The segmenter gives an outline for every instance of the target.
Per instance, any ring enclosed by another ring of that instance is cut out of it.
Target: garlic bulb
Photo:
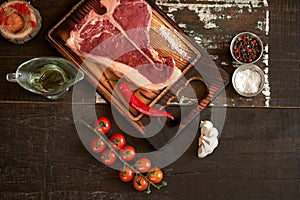
[[[218,145],[218,130],[214,127],[213,126],[212,122],[211,122],[207,120],[205,121],[201,121],[200,128],[201,126],[201,135],[199,138],[198,158],[203,158],[212,153],[214,150]]]
[[[206,135],[210,130],[211,129],[213,128],[213,125],[211,121],[205,120],[206,121],[201,121],[200,127],[201,129],[201,133],[202,135]]]

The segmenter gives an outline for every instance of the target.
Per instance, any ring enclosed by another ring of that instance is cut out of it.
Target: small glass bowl
[[[264,73],[261,68],[260,69],[257,65],[251,64],[243,64],[235,70],[233,75],[232,78],[232,82],[233,86],[237,93],[245,97],[252,97],[258,95],[263,90],[265,82],[264,75]],[[250,84],[255,84],[255,81],[253,81],[253,77],[255,74],[255,77],[258,73],[260,81],[256,91],[252,92],[246,92],[239,89],[242,87],[247,88],[247,89],[251,88],[252,85]],[[241,78],[239,77],[239,73],[244,73],[244,78],[241,80]],[[250,76],[249,72],[257,72],[253,74],[253,73]],[[243,81],[238,83],[237,80],[237,79],[240,78],[240,82],[241,81]],[[247,71],[250,70],[252,71]]]
[[[257,62],[262,56],[263,52],[263,43],[261,39],[256,35],[250,32],[242,32],[238,34],[232,39],[230,46],[230,51],[232,56],[238,63],[243,64],[249,64]]]

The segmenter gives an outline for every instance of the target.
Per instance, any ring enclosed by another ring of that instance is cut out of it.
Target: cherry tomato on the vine
[[[124,146],[120,151],[120,155],[123,160],[127,162],[132,161],[130,160],[134,159],[136,152],[134,148],[134,147],[127,145],[129,146]]]
[[[112,142],[112,147],[116,150],[118,150],[124,147],[126,142],[126,141],[125,137],[121,134],[119,133],[117,133],[115,134],[110,137],[110,141]]]
[[[90,148],[93,152],[98,153],[102,152],[106,147],[106,145],[104,141],[100,138],[99,137],[96,137],[92,140],[91,140],[90,144]]]
[[[111,124],[108,118],[104,117],[99,117],[94,123],[94,127],[96,128],[97,132],[101,134],[105,134],[108,133],[111,127]]]
[[[147,189],[149,183],[148,182],[146,179],[139,175],[138,175],[134,177],[133,184],[134,188],[139,191],[145,191],[143,190]]]
[[[134,174],[133,170],[128,167],[129,166],[125,166],[121,168],[119,172],[119,177],[121,181],[125,182],[129,182],[133,179],[134,175]]]
[[[101,161],[105,164],[109,165],[113,164],[116,160],[117,159],[116,154],[109,149],[107,149],[103,151],[101,155]]]
[[[148,173],[147,176],[147,177],[150,181],[154,183],[158,183],[162,181],[161,180],[163,179],[163,171],[162,173],[161,169],[157,168],[151,168]]]
[[[135,167],[139,172],[144,173],[149,171],[151,167],[151,162],[148,158],[142,157],[143,158],[138,158],[140,159],[136,160],[135,165]]]

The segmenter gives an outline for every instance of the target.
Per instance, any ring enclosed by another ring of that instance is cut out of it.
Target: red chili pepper
[[[149,106],[145,104],[141,101],[133,94],[128,86],[125,82],[122,82],[118,87],[119,90],[127,102],[137,110],[142,113],[149,116],[156,116],[158,117],[165,116],[173,120],[174,120],[174,117],[168,112],[156,109]]]

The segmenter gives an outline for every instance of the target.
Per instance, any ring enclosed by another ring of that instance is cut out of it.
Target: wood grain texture
[[[36,56],[49,55],[59,56],[56,50],[52,49],[44,39],[44,34],[63,14],[79,1],[73,0],[31,1],[32,4],[40,10],[44,20],[42,30],[37,37],[24,45],[13,45],[0,37],[0,196],[0,200],[63,200],[76,199],[80,200],[103,199],[167,199],[260,199],[297,200],[300,195],[300,127],[299,120],[300,116],[299,101],[299,54],[299,21],[300,4],[298,0],[269,0],[270,20],[269,44],[270,48],[270,80],[272,96],[270,108],[240,108],[232,105],[227,108],[226,118],[219,145],[213,154],[201,160],[197,158],[197,141],[195,140],[187,151],[176,161],[163,169],[168,186],[160,190],[156,190],[150,195],[134,191],[131,184],[125,184],[118,180],[116,171],[101,164],[85,149],[76,131],[72,110],[72,91],[62,100],[53,102],[25,91],[15,84],[9,83],[5,80],[6,73],[15,71],[17,65],[26,60]],[[186,9],[181,17],[190,24],[186,28],[190,30],[199,30],[198,16]],[[93,95],[81,99],[79,93],[75,102],[84,111],[95,105]],[[136,146],[139,151],[153,151],[147,141],[127,136],[130,142]],[[112,119],[112,111],[109,105],[96,105],[95,109],[98,115],[105,115]],[[86,80],[78,84],[82,91],[87,91],[91,94],[93,89]],[[217,109],[217,107],[207,109],[201,113],[201,120],[210,118],[212,109]],[[240,106],[250,103],[246,99],[236,96],[235,101],[241,101]],[[228,52],[221,51],[211,52],[228,59]],[[234,92],[230,86],[226,88],[226,93],[230,96]],[[205,2],[203,1],[189,0],[184,2],[192,4]],[[120,131],[113,120],[113,132]],[[171,112],[177,112],[176,108],[171,108]],[[92,116],[88,120],[93,121]]]
[[[171,0],[158,0],[157,2],[163,10],[183,28],[184,32],[205,48],[209,53],[217,64],[228,71],[231,75],[238,65],[233,59],[230,54],[229,48],[231,40],[237,33],[247,31],[257,34],[262,40],[265,46],[268,44],[268,36],[266,31],[268,18],[266,16],[269,11],[268,4],[264,0],[250,1],[239,0],[232,2],[223,0],[201,1],[191,1],[187,0],[178,2]],[[227,89],[227,104],[217,106],[244,107],[264,107],[269,105],[269,101],[265,95],[261,94],[253,98],[244,98],[239,96],[234,90],[231,83]],[[261,59],[257,64],[260,68],[264,69],[268,67]],[[268,52],[264,52],[263,58],[268,56]],[[212,106],[216,105],[216,101]],[[267,90],[265,93],[270,91],[265,88]]]
[[[241,21],[241,23],[234,21],[234,27],[231,19],[222,19],[222,16],[228,16],[232,13],[237,13],[238,9],[227,8],[225,11],[212,13],[213,15],[220,18],[217,22],[223,28],[230,27],[230,30],[224,31],[220,28],[211,30],[204,27],[205,18],[201,21],[198,15],[186,8],[181,11],[173,12],[168,10],[168,6],[161,6],[167,14],[172,14],[175,21],[187,35],[195,39],[195,34],[202,35],[197,41],[215,58],[216,63],[226,69],[230,74],[235,69],[228,65],[223,65],[232,61],[228,50],[229,42],[234,33],[244,30],[251,30],[241,24],[254,17],[257,20],[256,14],[262,9],[264,14],[266,9],[270,11],[270,30],[268,38],[269,48],[269,78],[271,89],[271,98],[270,107],[299,107],[299,93],[297,92],[299,89],[299,42],[298,38],[299,34],[299,4],[296,0],[291,0],[284,4],[279,1],[270,1],[267,8],[263,8],[259,9]],[[15,71],[17,66],[28,59],[39,56],[61,56],[58,52],[50,46],[48,42],[44,39],[46,32],[69,10],[78,2],[70,0],[62,2],[56,1],[52,9],[48,9],[48,3],[39,1],[33,3],[41,12],[43,19],[43,25],[40,33],[34,39],[23,45],[18,45],[12,44],[0,37],[0,99],[6,101],[26,101],[31,99],[18,85],[7,84],[5,80],[6,73]],[[240,107],[265,107],[265,100],[262,94],[254,98],[243,98],[236,94],[231,84],[226,89],[228,100],[225,106]],[[197,5],[200,9],[202,5],[210,4],[213,8],[214,1],[181,1],[188,5]],[[163,2],[176,3],[177,1],[159,0],[158,2]],[[6,94],[13,89],[15,95]],[[216,43],[220,47],[217,49],[212,49]],[[47,101],[40,97],[39,101]],[[262,20],[265,20],[265,15],[262,16]],[[33,101],[36,97],[31,98]],[[220,0],[215,1],[220,2]]]
[[[152,18],[150,32],[150,45],[160,53],[160,56],[171,56],[174,58],[178,68],[182,71],[182,75],[176,83],[159,91],[148,91],[137,88],[134,92],[142,102],[150,106],[158,105],[166,109],[168,106],[167,102],[176,95],[177,90],[184,87],[188,80],[197,76],[203,80],[208,87],[209,93],[204,99],[199,100],[199,107],[192,107],[182,119],[186,121],[179,125],[179,132],[191,121],[198,115],[200,110],[204,109],[217,94],[225,88],[229,81],[229,76],[223,68],[218,68],[204,49],[180,33],[182,32],[176,24],[164,15],[164,13],[154,4],[149,2],[152,9]],[[120,112],[124,115],[126,119],[142,133],[140,134],[149,138],[153,131],[146,126],[150,121],[149,117],[137,112],[137,110],[130,106],[123,99],[120,93],[115,88],[116,83],[107,81],[110,79],[120,79],[107,68],[105,64],[86,61],[66,46],[65,45],[69,33],[80,20],[92,9],[99,13],[103,13],[104,8],[99,8],[98,1],[92,0],[87,0],[80,3],[71,10],[56,24],[51,28],[46,37],[50,44],[54,46],[64,57],[74,62],[78,67],[82,69],[97,91],[100,94]],[[172,40],[176,40],[180,47],[187,53],[186,57],[180,57],[175,51],[165,38],[160,35],[160,28],[172,33]],[[155,138],[151,138],[151,143],[157,149],[166,143],[164,134],[157,134]],[[167,133],[172,132],[166,128]],[[162,47],[161,44],[169,44]],[[156,145],[158,143],[161,145]]]
[[[300,140],[298,119],[300,115],[300,110],[281,109],[277,110],[257,109],[231,109],[227,111],[227,121],[222,133],[219,146],[211,156],[201,160],[196,157],[197,144],[196,139],[182,157],[167,167],[163,169],[168,186],[158,191],[154,191],[151,195],[135,192],[130,184],[123,183],[118,180],[117,171],[103,165],[90,155],[81,142],[75,129],[70,105],[20,104],[19,105],[2,103],[0,118],[1,123],[0,164],[1,169],[0,184],[0,199],[139,199],[197,199],[201,198],[218,199],[226,199],[230,197],[237,199],[295,199],[299,195],[300,173],[299,167],[300,157]],[[137,147],[138,151],[148,151],[152,148],[141,139],[129,138]],[[97,107],[99,112],[111,118],[110,107],[101,105]],[[211,110],[206,110],[203,115],[205,119]],[[113,125],[113,132],[120,131],[117,127]],[[16,122],[12,125],[11,118]]]
[[[149,3],[152,9],[152,15],[151,24],[149,32],[150,38],[150,46],[158,52],[160,57],[172,57],[178,69],[181,70],[183,78],[173,84],[158,91],[148,91],[137,88],[134,93],[139,94],[147,98],[139,98],[142,102],[152,107],[159,102],[162,106],[168,101],[167,97],[170,90],[177,87],[181,87],[190,77],[186,75],[191,69],[196,68],[196,65],[203,65],[198,70],[202,68],[201,73],[202,76],[214,76],[211,72],[218,68],[211,61],[209,65],[199,60],[205,60],[210,59],[209,55],[199,53],[204,51],[197,45],[186,38],[178,26],[171,20],[154,4],[150,1]],[[100,94],[110,103],[114,100],[114,104],[120,112],[130,117],[132,121],[142,121],[143,115],[139,113],[132,107],[128,109],[126,104],[114,88],[117,83],[106,81],[110,79],[120,80],[115,74],[108,69],[111,63],[98,63],[91,61],[86,61],[86,58],[82,58],[65,45],[70,32],[79,21],[92,10],[98,13],[103,13],[105,9],[100,7],[98,1],[94,0],[86,0],[78,4],[71,10],[56,24],[51,28],[46,37],[50,44],[54,46],[64,57],[74,62],[78,67],[82,69]],[[215,94],[224,89],[224,83],[228,84],[229,78],[228,74],[223,69],[219,69],[221,76],[212,77],[212,81],[206,83],[209,87],[211,96],[205,101],[201,102],[200,109],[206,106],[212,97],[216,96]],[[185,53],[178,53],[173,46],[176,46]],[[115,94],[115,98],[112,98],[113,94]],[[161,29],[163,29],[163,35]]]
[[[297,90],[299,90],[299,80],[293,77],[299,77],[299,67],[297,63],[299,62],[299,41],[297,38],[299,34],[299,4],[295,1],[289,1],[284,5],[277,1],[266,1],[262,0],[252,1],[246,1],[240,0],[232,2],[223,0],[201,1],[195,1],[185,0],[181,1],[171,0],[157,0],[158,5],[183,29],[185,33],[202,45],[211,55],[217,64],[225,69],[232,74],[235,68],[232,66],[236,65],[231,56],[229,50],[229,45],[231,40],[237,32],[248,31],[253,32],[262,38],[264,45],[268,45],[268,53],[264,52],[264,57],[266,57],[268,66],[262,60],[256,64],[265,70],[266,75],[268,75],[269,89],[257,96],[252,98],[244,98],[239,96],[234,90],[231,83],[226,89],[227,93],[227,104],[218,106],[243,107],[299,107],[299,98]],[[267,21],[270,23],[267,30]],[[286,91],[282,88],[290,88]]]
[[[290,0],[285,3],[287,4],[282,4],[278,1],[274,1],[271,8],[273,11],[273,15],[271,12],[271,19],[272,25],[271,25],[273,32],[270,33],[270,38],[272,38],[273,51],[270,54],[271,57],[270,64],[272,66],[273,70],[270,71],[270,76],[274,86],[272,90],[274,98],[274,104],[280,107],[288,107],[286,106],[294,107],[298,107],[300,103],[299,99],[300,99],[299,93],[300,81],[299,79],[300,75],[300,68],[299,64],[300,56],[300,48],[299,50],[300,43],[299,39],[300,29],[299,23],[300,19],[300,4],[294,0]],[[288,99],[285,101],[284,99]]]

